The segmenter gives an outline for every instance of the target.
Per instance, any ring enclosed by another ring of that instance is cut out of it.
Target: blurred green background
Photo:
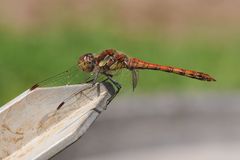
[[[137,90],[138,94],[144,91],[148,93],[162,92],[167,90],[188,91],[220,91],[239,90],[240,86],[240,75],[238,75],[240,43],[240,20],[239,2],[235,1],[216,1],[212,0],[208,1],[186,0],[181,1],[171,0],[151,0],[147,1],[141,0],[117,0],[89,1],[85,0],[39,1],[24,0],[20,2],[16,0],[2,0],[0,3],[0,71],[1,75],[0,86],[0,105],[4,104],[9,100],[28,88],[33,84],[50,76],[67,69],[75,63],[80,55],[86,52],[91,52],[98,53],[107,48],[114,48],[124,52],[133,57],[137,57],[152,62],[157,63],[201,71],[208,73],[217,79],[217,83],[207,83],[185,78],[180,76],[152,71],[142,71],[140,74],[140,81]]]

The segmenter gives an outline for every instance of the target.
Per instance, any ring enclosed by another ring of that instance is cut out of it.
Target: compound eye
[[[95,65],[95,61],[94,56],[92,53],[86,53],[88,54],[83,54],[85,55],[81,56],[78,62],[78,64],[81,70],[89,72],[93,71]]]

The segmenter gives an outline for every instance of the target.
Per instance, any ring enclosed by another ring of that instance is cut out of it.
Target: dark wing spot
[[[66,102],[62,102],[62,104],[61,102],[57,108],[58,111],[65,103]]]
[[[38,87],[40,86],[37,84],[33,85],[30,89],[30,91],[31,91],[37,88]]]

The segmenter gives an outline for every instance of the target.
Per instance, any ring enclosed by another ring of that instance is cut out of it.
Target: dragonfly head
[[[94,69],[96,63],[95,62],[95,58],[93,54],[92,53],[88,53],[83,55],[79,58],[78,65],[82,71],[88,72],[92,72]]]

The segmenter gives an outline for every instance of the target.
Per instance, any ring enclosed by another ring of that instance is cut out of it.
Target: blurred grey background
[[[137,159],[142,160],[146,159],[181,160],[238,160],[240,156],[239,152],[240,148],[240,122],[239,94],[197,93],[198,94],[164,93],[149,97],[124,98],[110,105],[108,109],[97,121],[81,139],[71,146],[53,158],[55,160],[60,160],[71,159],[75,160],[84,159],[88,160]]]
[[[98,53],[107,48],[114,48],[124,52],[133,57],[137,57],[151,62],[202,71],[208,73],[217,79],[217,83],[206,83],[169,74],[151,71],[140,72],[140,80],[136,92],[132,93],[122,91],[121,95],[117,96],[114,101],[89,130],[80,140],[53,158],[55,160],[61,160],[130,159],[203,160],[240,159],[239,151],[240,147],[239,120],[240,76],[238,72],[240,53],[240,1],[214,0],[125,0],[94,0],[90,1],[84,0],[21,0],[0,0],[0,7],[0,104],[2,105],[37,82],[62,71],[75,64],[79,56],[86,52]],[[124,82],[122,86],[128,86]]]

